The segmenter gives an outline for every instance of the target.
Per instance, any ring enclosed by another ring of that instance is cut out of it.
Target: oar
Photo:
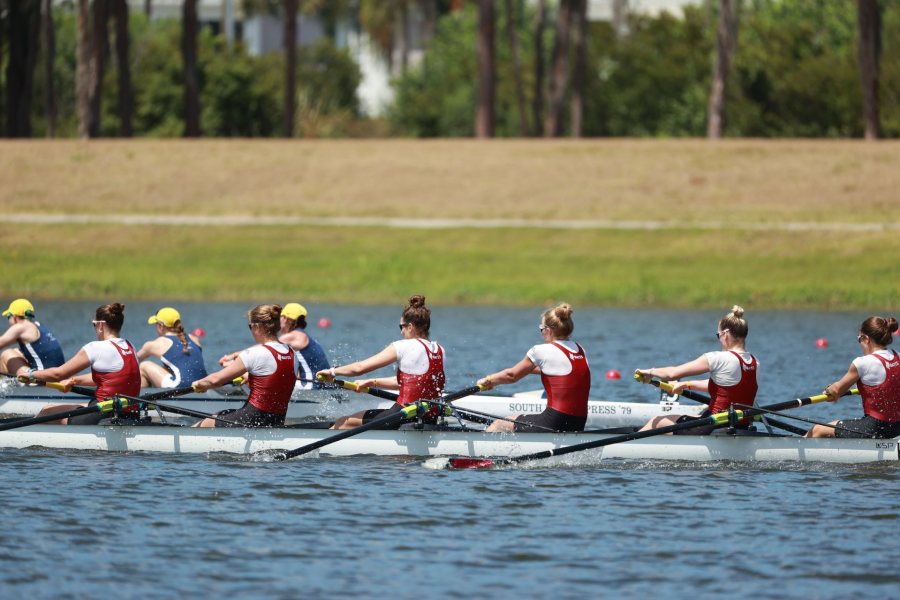
[[[365,393],[380,398],[394,401],[399,397],[398,393],[374,387],[370,388],[360,388],[358,384],[346,380],[334,379],[333,382],[336,386],[359,393]]]
[[[0,431],[4,431],[17,428],[83,415],[95,413],[109,413],[113,411],[117,405],[123,409],[134,404],[131,399],[122,400],[118,398],[113,399],[105,400],[92,405],[75,409],[35,417],[20,419],[0,425]]]
[[[774,427],[799,435],[804,435],[806,430],[770,417],[765,421]],[[687,388],[681,391],[679,395],[689,399],[709,406],[712,400],[707,396]],[[673,394],[674,386],[670,383],[652,379],[646,380],[636,373],[634,377],[637,381],[644,383],[648,383],[655,386],[669,394]]]
[[[22,376],[13,376],[23,383],[30,383],[64,392],[73,392],[73,393],[90,397],[96,397],[96,388],[74,385],[68,390],[65,389],[65,385],[60,382],[52,382],[35,379],[24,375]]]
[[[283,461],[312,451],[335,442],[354,436],[374,428],[392,426],[415,417],[420,408],[427,410],[428,405],[426,401],[422,403],[416,403],[405,406],[398,412],[375,419],[358,427],[344,431],[335,435],[287,452],[276,454],[274,459]],[[440,401],[449,403],[454,400],[480,392],[484,387],[476,385],[445,395]],[[340,382],[343,384],[348,382]]]
[[[636,432],[535,453],[503,458],[485,458],[457,457],[446,459],[446,463],[441,465],[444,468],[467,469],[488,468],[553,457],[624,442],[657,436],[704,426],[720,427],[730,424],[731,412],[725,411],[697,419],[649,430]],[[828,400],[828,395],[821,395],[788,401],[757,408],[733,411],[737,419],[758,414],[766,410],[777,411],[795,408]],[[428,464],[436,465],[435,460]]]
[[[181,388],[175,388],[140,396],[140,400],[149,401],[160,400],[184,395],[195,391],[193,387],[183,387]]]

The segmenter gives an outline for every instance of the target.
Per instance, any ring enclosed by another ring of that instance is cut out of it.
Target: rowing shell
[[[315,420],[332,420],[338,417],[369,409],[391,407],[391,401],[380,401],[368,395],[336,390],[323,390],[296,391],[288,407],[287,419],[295,422]],[[701,405],[687,405],[674,401],[651,403],[621,402],[591,400],[588,407],[587,429],[641,426],[653,417],[666,414],[684,414],[699,415],[705,407]],[[85,402],[84,397],[63,394],[46,388],[34,387],[17,387],[0,394],[0,414],[31,416],[36,415],[44,406]],[[546,406],[546,400],[539,397],[541,392],[527,392],[510,396],[474,395],[455,401],[454,406],[501,417],[522,413],[528,414],[542,412]],[[247,398],[239,389],[230,394],[213,390],[204,394],[193,394],[159,401],[165,404],[210,413],[241,407]],[[146,389],[142,393],[152,393],[160,390]],[[165,413],[169,417],[175,416]]]
[[[296,427],[261,429],[196,428],[160,425],[132,426],[82,426],[38,425],[0,432],[0,447],[19,448],[38,446],[50,448],[117,452],[138,451],[169,453],[209,453],[218,452],[240,454],[282,451],[300,447],[333,435],[331,430]],[[898,449],[899,438],[888,440],[858,439],[812,439],[761,434],[733,435],[723,433],[707,436],[661,436],[621,443],[542,461],[535,464],[590,464],[603,459],[709,461],[788,461],[842,463],[859,463],[881,461],[900,461]],[[614,434],[591,432],[563,434],[539,433],[502,434],[479,431],[447,430],[426,431],[410,429],[397,431],[370,431],[330,444],[309,455],[352,456],[356,455],[504,457],[538,452],[607,438]]]

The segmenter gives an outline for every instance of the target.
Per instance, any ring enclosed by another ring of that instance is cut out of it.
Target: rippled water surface
[[[416,458],[309,458],[283,463],[226,455],[109,454],[31,449],[0,451],[0,592],[4,598],[327,597],[608,597],[895,598],[900,588],[895,539],[900,530],[900,472],[896,465],[726,464],[609,462],[579,466],[577,453],[563,467],[451,472],[426,470]],[[684,361],[714,347],[716,312],[576,310],[576,337],[586,346],[594,375],[593,397],[654,401],[652,389],[627,380],[632,369]],[[843,373],[856,351],[854,334],[864,314],[750,313],[749,347],[761,359],[760,400],[769,403],[816,392]],[[437,308],[432,333],[448,350],[448,388],[466,387],[476,377],[516,362],[538,340],[539,310]],[[399,308],[310,306],[312,321],[328,315],[332,328],[311,327],[338,364],[366,356],[395,339]],[[246,305],[179,305],[188,328],[205,327],[207,362],[248,342],[242,313]],[[58,333],[69,353],[89,339],[92,304],[53,303],[39,306],[39,315]],[[145,318],[158,306],[129,303],[124,334],[139,345],[153,333]],[[802,414],[822,420],[859,413],[858,399],[809,408]],[[540,384],[532,377],[507,391],[531,389]],[[605,380],[609,369],[621,370],[624,380]],[[814,348],[818,337],[830,338],[829,349]]]

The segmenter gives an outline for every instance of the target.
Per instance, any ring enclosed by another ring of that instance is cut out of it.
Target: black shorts
[[[386,409],[372,409],[365,411],[362,419],[363,425],[375,419],[385,417],[400,412],[404,407],[395,402],[392,406]],[[393,425],[375,427],[375,429],[388,430],[394,430],[398,429],[408,421],[401,421]],[[433,424],[437,423],[437,416],[432,417],[423,417],[422,423]]]
[[[240,409],[230,409],[219,412],[215,416],[225,419],[230,422],[219,421],[215,421],[215,427],[219,428],[240,427],[279,427],[284,425],[286,415],[282,414],[271,413],[263,411],[246,402]]]
[[[870,416],[865,416],[862,418],[837,421],[837,426],[844,427],[855,431],[846,431],[839,429],[834,429],[835,437],[842,438],[870,438],[887,439],[900,436],[900,421],[894,422],[888,422],[882,421]]]
[[[717,429],[721,429],[725,427],[710,424],[676,431],[672,432],[673,435],[691,435],[700,436],[709,435]],[[709,410],[705,410],[698,416],[683,415],[678,418],[675,423],[678,424],[690,421],[703,419],[708,417],[712,414]],[[736,429],[746,430],[750,428],[751,422],[747,417],[738,422]]]
[[[537,432],[546,432],[549,430],[559,432],[576,432],[583,431],[587,417],[578,417],[557,411],[551,408],[546,408],[542,413],[523,415],[516,419],[514,425],[514,431],[526,433]]]

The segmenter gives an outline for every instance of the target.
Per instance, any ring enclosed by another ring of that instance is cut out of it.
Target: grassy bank
[[[176,225],[182,215],[344,216],[482,218],[651,220],[685,225],[687,229],[658,231],[436,230],[324,227],[191,227],[0,224],[0,297],[238,300],[289,300],[395,303],[413,292],[424,292],[434,304],[465,303],[535,305],[562,298],[582,305],[720,307],[736,302],[755,307],[890,309],[900,306],[900,242],[897,233],[825,233],[745,230],[729,226],[751,223],[897,223],[900,212],[900,142],[868,144],[856,141],[729,141],[716,144],[701,140],[511,141],[198,141],[0,142],[0,205],[5,213],[103,214],[114,213],[165,215]],[[725,224],[722,230],[692,229],[709,221]]]
[[[167,229],[156,227],[28,226],[4,233],[0,259],[4,267],[2,296],[69,298],[307,301],[394,304],[412,293],[425,293],[433,304],[471,303],[476,304],[537,305],[563,299],[580,305],[615,306],[727,307],[736,302],[756,308],[890,309],[900,306],[900,268],[886,258],[900,256],[900,240],[895,232],[838,237],[811,233],[774,233],[715,231],[563,231],[511,230],[369,231],[357,228],[278,228],[235,228]]]

